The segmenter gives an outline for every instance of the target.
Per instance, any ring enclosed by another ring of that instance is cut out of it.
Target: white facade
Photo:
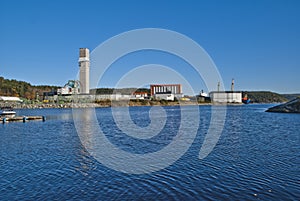
[[[212,104],[213,103],[242,103],[242,93],[240,92],[234,92],[228,91],[230,92],[210,92],[210,96]]]
[[[0,101],[7,101],[18,102],[22,102],[22,100],[18,97],[14,97],[4,96],[0,96]]]
[[[80,48],[79,59],[78,63],[79,62],[80,73],[79,77],[80,76],[79,80],[80,84],[80,93],[83,94],[89,94],[89,77],[90,69],[89,71],[90,66],[89,55],[89,49],[85,48]]]
[[[168,93],[170,94],[163,93],[161,94],[155,94],[155,98],[158,99],[163,100],[167,100],[174,101],[174,97],[175,98],[174,94]]]

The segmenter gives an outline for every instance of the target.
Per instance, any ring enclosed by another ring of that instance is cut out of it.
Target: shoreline
[[[197,104],[193,102],[185,103],[179,103],[173,102],[161,104],[162,103],[155,103],[143,104],[137,103],[139,104],[128,102],[130,103],[121,101],[123,102],[116,101],[118,102],[105,103],[107,104],[100,103],[102,104],[96,103],[76,103],[50,104],[5,104],[1,105],[1,107],[5,105],[6,106],[10,106],[14,108],[15,109],[49,109],[53,108],[58,109],[79,108],[99,108],[118,107],[128,107],[155,106],[179,106],[200,105],[212,105],[209,103],[201,104]]]
[[[57,109],[78,108],[97,108],[118,107],[131,107],[152,106],[189,106],[193,105],[204,106],[236,106],[245,105],[243,104],[236,104],[232,103],[222,104],[218,103],[214,104],[210,103],[201,103],[190,101],[182,101],[178,102],[166,101],[115,101],[99,101],[101,102],[93,103],[60,103],[62,104],[56,103],[33,103],[29,104],[19,103],[4,103],[0,104],[1,107],[6,106],[10,106],[14,108],[15,109],[42,109],[53,108]],[[279,103],[252,103],[248,105],[257,104],[281,104]]]

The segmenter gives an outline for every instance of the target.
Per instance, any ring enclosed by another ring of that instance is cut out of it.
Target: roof
[[[14,97],[4,96],[0,96],[0,101],[11,101],[22,102],[22,100],[18,97]]]
[[[212,91],[209,93],[243,93],[240,91]]]

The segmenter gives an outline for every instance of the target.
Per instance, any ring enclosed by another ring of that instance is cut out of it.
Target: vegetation
[[[34,86],[29,83],[22,81],[18,81],[14,79],[10,80],[11,79],[6,79],[2,77],[0,77],[0,96],[13,96],[31,100],[37,99],[37,95],[42,96],[44,92],[48,92],[52,90],[55,90],[59,87],[55,86],[50,86],[46,85]]]
[[[284,97],[284,96],[273,92],[265,91],[253,91],[251,92],[243,92],[243,97],[244,97],[246,93],[248,96],[248,98],[250,98],[252,103],[274,103],[287,102],[288,100],[288,99]]]
[[[130,95],[134,92],[146,92],[150,94],[150,89],[144,88],[124,88],[120,89],[108,88],[98,88],[96,89],[91,89],[90,92],[91,94],[95,94],[99,95],[104,94],[113,94],[120,93],[126,95]]]
[[[297,98],[300,98],[300,94],[283,94],[284,97],[289,100],[293,100]]]

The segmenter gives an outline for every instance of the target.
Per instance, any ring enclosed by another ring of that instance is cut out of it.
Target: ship
[[[242,102],[245,104],[249,104],[251,101],[248,97],[246,93],[245,96],[242,98]]]

